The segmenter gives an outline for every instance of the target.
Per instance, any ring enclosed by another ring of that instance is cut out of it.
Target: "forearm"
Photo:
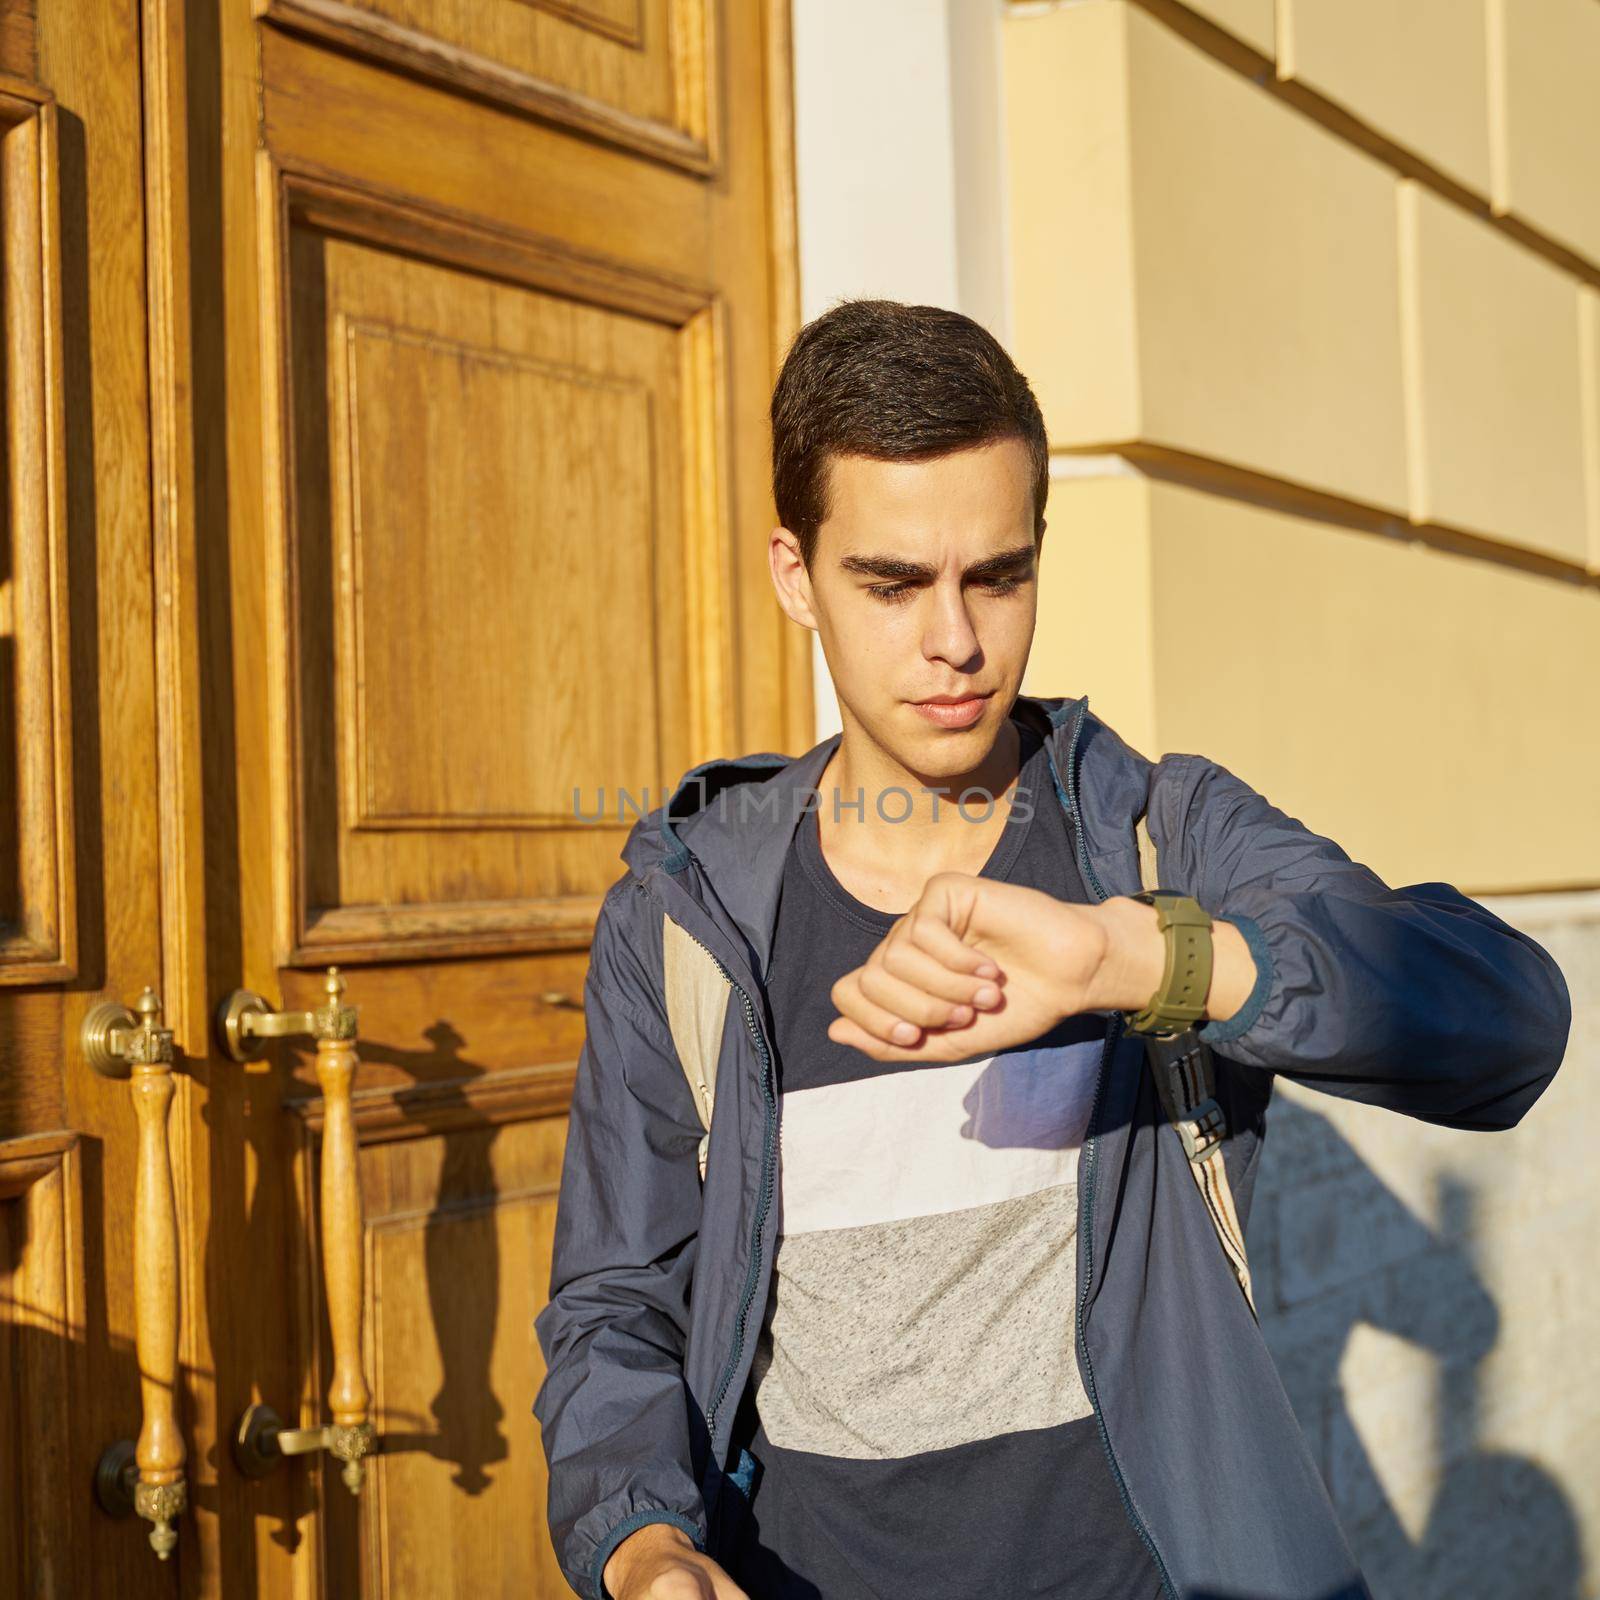
[[[644,973],[628,969],[648,958],[648,928],[616,926],[617,898],[613,895],[597,929],[586,993],[587,1034],[571,1098],[552,1253],[549,1298],[534,1321],[546,1371],[533,1405],[549,1470],[548,1525],[568,1581],[579,1594],[598,1600],[602,1567],[620,1541],[646,1522],[670,1521],[692,1539],[705,1538],[706,1517],[695,1468],[683,1367],[702,1198],[694,1158],[699,1122],[665,1022],[654,1014]]]
[[[1146,1005],[1159,987],[1165,968],[1165,936],[1159,931],[1157,908],[1128,897],[1115,897],[1090,909],[1103,925],[1106,940],[1105,951],[1091,989],[1093,1003],[1086,1009],[1134,1011]],[[1212,975],[1206,1003],[1206,1019],[1222,1021],[1232,1017],[1246,1001],[1259,978],[1255,962],[1240,931],[1229,922],[1212,922]]]
[[[612,1317],[591,1333],[571,1339],[570,1324],[589,1322],[598,1311],[551,1301],[535,1321],[541,1346],[550,1348],[550,1366],[533,1402],[548,1465],[548,1526],[568,1580],[580,1594],[599,1600],[602,1569],[623,1541],[643,1525],[671,1524],[693,1541],[707,1537],[707,1517],[693,1466],[683,1374],[676,1359],[662,1347],[667,1328],[650,1331],[645,1318]]]
[[[1391,890],[1377,881],[1367,894],[1344,894],[1315,888],[1285,892],[1258,886],[1232,892],[1229,910],[1254,922],[1273,975],[1254,1023],[1223,1047],[1233,1061],[1288,1075],[1317,1088],[1453,1126],[1484,1128],[1513,1126],[1558,1069],[1570,1025],[1570,1002],[1560,970],[1540,946],[1446,884],[1430,882]]]
[[[1444,882],[1393,887],[1327,837],[1314,833],[1216,762],[1192,755],[1163,756],[1152,779],[1148,814],[1163,884],[1192,895],[1216,917],[1229,916],[1245,931],[1263,980],[1231,1020],[1205,1024],[1200,1034],[1239,1065],[1290,1076],[1313,1087],[1454,1127],[1510,1127],[1527,1111],[1557,1070],[1570,1028],[1571,1002],[1560,969],[1541,946]]]

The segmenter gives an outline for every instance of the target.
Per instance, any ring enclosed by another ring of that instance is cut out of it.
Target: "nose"
[[[978,665],[981,658],[981,647],[966,604],[963,588],[959,580],[935,582],[926,592],[929,606],[921,646],[926,660],[944,662],[957,670],[970,671]]]

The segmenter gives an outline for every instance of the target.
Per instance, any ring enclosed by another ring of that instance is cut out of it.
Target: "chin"
[[[981,764],[994,746],[1004,720],[1004,709],[991,704],[979,721],[967,728],[947,729],[923,724],[919,713],[908,707],[908,713],[916,725],[906,746],[896,753],[904,766],[927,777],[942,778],[962,775]]]

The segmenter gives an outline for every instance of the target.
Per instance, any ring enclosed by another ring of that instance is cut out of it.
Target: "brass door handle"
[[[278,1446],[277,1418],[266,1408],[255,1408],[241,1421],[235,1453],[242,1469],[255,1475],[276,1465],[285,1455],[323,1447],[344,1464],[341,1479],[352,1493],[360,1493],[365,1477],[364,1459],[375,1448],[362,1355],[363,1287],[363,1228],[352,1093],[358,1062],[356,1050],[357,1010],[343,1003],[345,981],[336,967],[327,970],[324,1004],[310,1011],[273,1011],[259,994],[236,990],[219,1013],[219,1030],[225,1051],[240,1063],[260,1055],[268,1039],[308,1035],[316,1041],[316,1070],[324,1101],[320,1180],[322,1255],[326,1298],[333,1345],[333,1370],[327,1399],[332,1420],[321,1428],[285,1431]],[[270,1415],[272,1439],[264,1441],[251,1426],[252,1414]],[[240,1448],[248,1433],[254,1441],[247,1454]]]
[[[148,986],[137,1001],[137,1015],[115,1001],[100,1002],[84,1018],[80,1040],[85,1056],[96,1072],[130,1082],[138,1128],[134,1210],[135,1335],[142,1404],[142,1426],[130,1459],[126,1443],[111,1446],[101,1461],[102,1505],[121,1510],[130,1487],[133,1510],[152,1524],[148,1540],[159,1559],[166,1560],[178,1541],[172,1521],[186,1508],[185,1446],[176,1415],[178,1336],[178,1246],[175,1199],[168,1135],[168,1116],[174,1092],[172,1033],[160,1025],[161,1003]]]

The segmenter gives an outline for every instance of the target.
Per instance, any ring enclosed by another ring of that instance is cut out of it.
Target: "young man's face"
[[[771,554],[780,601],[793,619],[818,631],[844,716],[906,771],[928,778],[952,778],[975,769],[991,751],[1021,683],[1035,629],[1037,561],[1030,457],[1024,441],[1012,438],[930,460],[898,463],[845,455],[830,462],[830,515],[820,529],[809,570],[801,565],[793,534],[775,529]]]

